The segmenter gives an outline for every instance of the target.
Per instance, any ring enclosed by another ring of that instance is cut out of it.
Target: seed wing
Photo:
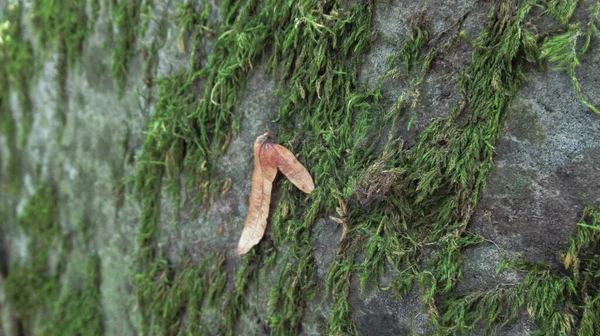
[[[278,144],[273,144],[273,147],[277,154],[277,168],[298,188],[305,193],[309,194],[315,188],[313,179],[307,170],[296,158],[293,153],[286,148]]]
[[[272,145],[268,144],[263,145],[257,142],[254,146],[254,169],[252,177],[252,183],[249,208],[243,230],[238,245],[236,252],[237,255],[242,255],[246,253],[262,239],[266,228],[270,202],[271,198],[272,183],[277,173],[277,166],[272,154]]]

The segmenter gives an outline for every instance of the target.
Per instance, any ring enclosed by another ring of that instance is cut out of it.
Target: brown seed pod
[[[306,169],[289,150],[282,146],[274,143],[271,134],[267,132],[256,139],[254,146],[254,169],[252,177],[252,183],[249,209],[236,252],[239,256],[246,253],[262,239],[266,228],[271,196],[272,184],[278,169],[297,187],[302,191],[308,194],[314,189],[314,183],[312,178]]]

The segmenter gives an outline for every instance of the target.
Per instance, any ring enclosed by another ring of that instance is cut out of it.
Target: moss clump
[[[54,189],[50,186],[42,186],[30,199],[25,207],[23,214],[18,218],[18,225],[28,237],[29,241],[27,248],[29,259],[10,266],[6,283],[6,290],[9,302],[13,311],[24,327],[32,328],[37,320],[42,317],[37,314],[42,311],[51,303],[51,299],[56,297],[59,287],[51,269],[50,259],[59,238],[59,229],[57,199]]]
[[[538,328],[534,335],[596,335],[600,330],[600,238],[600,206],[587,206],[577,226],[576,233],[569,238],[569,246],[561,258],[561,264],[535,264],[519,260],[506,260],[498,267],[498,273],[508,266],[527,273],[522,283],[500,285],[489,290],[452,295],[440,305],[440,319],[439,334],[453,335],[466,334],[476,326],[491,332],[517,319],[525,308],[529,317],[536,322]]]
[[[39,46],[47,53],[54,52],[58,53],[57,72],[57,100],[56,113],[61,125],[65,125],[67,121],[68,98],[67,87],[67,82],[69,65],[74,66],[81,56],[84,44],[90,33],[91,24],[86,12],[87,1],[68,1],[34,0],[31,7],[31,19],[37,34]],[[60,131],[58,137],[62,136]]]
[[[81,56],[83,45],[89,34],[88,23],[88,18],[86,12],[87,1],[65,1],[35,0],[32,4],[31,15],[33,23],[37,33],[40,46],[45,49],[58,47],[59,52],[64,53],[66,59],[70,64],[74,64]]]
[[[287,104],[278,117],[285,122],[288,133],[279,140],[284,143],[288,142],[297,117],[301,120],[305,115],[307,123],[302,134],[306,134],[309,128],[322,123],[341,125],[348,136],[354,124],[351,114],[361,103],[347,107],[346,100],[356,83],[357,70],[363,54],[370,46],[370,8],[363,3],[347,9],[338,4],[324,6],[320,1],[284,2],[225,2],[221,9],[223,20],[210,58],[206,67],[200,68],[195,57],[190,69],[158,81],[159,92],[154,117],[151,122],[136,176],[136,191],[141,194],[144,212],[139,235],[141,269],[148,269],[158,258],[159,252],[156,246],[156,221],[163,177],[174,201],[179,205],[180,191],[179,178],[184,171],[187,177],[187,185],[196,191],[194,202],[209,201],[212,193],[220,192],[222,188],[214,172],[217,160],[239,128],[239,115],[235,111],[247,77],[258,58],[270,45],[273,49],[268,68],[283,80],[291,80],[293,87],[282,94]],[[289,214],[304,223],[285,242],[281,233],[290,223],[273,224],[279,243],[291,242],[297,259],[290,259],[279,284],[272,292],[272,308],[269,323],[274,332],[288,332],[296,329],[302,316],[301,311],[313,288],[314,274],[311,251],[310,228],[318,213],[324,210],[325,196],[331,189],[325,186],[306,217],[301,214],[301,209],[294,207]],[[245,287],[256,267],[248,256],[236,277],[234,290],[226,294],[227,302],[224,326],[231,334],[244,305]],[[206,9],[197,11],[183,5],[180,17],[185,35],[189,30],[188,23],[205,32]],[[322,166],[322,172],[328,171],[334,167],[315,163],[320,160],[335,163],[336,157],[322,151],[312,158],[315,167]],[[342,148],[335,141],[333,130],[325,129],[328,134],[323,134],[341,155]],[[341,176],[328,186],[338,188],[343,184]],[[197,45],[201,36],[205,38],[212,34],[195,34],[193,43]],[[286,189],[282,197],[299,197]],[[345,147],[349,147],[352,141],[348,138],[343,140]],[[349,108],[343,115],[332,112]],[[366,126],[368,116],[359,120]],[[304,158],[307,152],[301,151],[299,155]]]
[[[373,161],[356,189],[358,193],[342,201],[348,210],[343,221],[346,241],[341,241],[339,254],[330,270],[328,283],[332,289],[334,303],[330,316],[330,325],[338,326],[341,332],[355,332],[347,318],[349,310],[346,301],[338,298],[347,296],[350,276],[359,272],[361,287],[373,279],[378,280],[387,265],[397,276],[391,279],[388,287],[401,296],[411,289],[415,281],[421,286],[432,317],[437,317],[435,301],[442,294],[450,291],[461,276],[462,249],[470,245],[481,243],[483,238],[466,233],[467,225],[491,166],[494,147],[511,101],[525,77],[522,70],[525,63],[538,61],[540,55],[535,36],[523,27],[531,24],[525,18],[535,3],[531,1],[508,1],[500,4],[491,10],[487,27],[474,42],[462,35],[474,48],[472,64],[460,75],[458,89],[464,99],[455,106],[449,118],[435,120],[420,134],[415,145],[409,148],[389,140],[379,161]],[[427,34],[416,27],[411,37],[398,55],[393,58],[398,60],[402,68],[395,73],[409,74],[421,62],[426,66],[431,59],[425,58],[418,62],[419,53],[415,51],[426,43]],[[419,92],[409,83],[408,90],[400,95],[398,102],[389,110],[395,113],[406,113],[408,97],[415,97],[411,92]],[[362,192],[378,185],[386,186],[381,194],[371,197]],[[427,259],[423,251],[434,249]],[[396,122],[394,115],[389,112],[386,117]],[[394,179],[393,187],[389,187],[389,179]],[[379,184],[373,180],[384,181]]]
[[[134,281],[137,288],[137,297],[138,303],[142,309],[141,334],[164,335],[170,335],[187,334],[191,335],[208,334],[215,331],[215,326],[201,322],[201,317],[210,309],[216,308],[227,281],[227,275],[222,268],[225,260],[224,255],[214,254],[203,259],[200,265],[193,265],[185,255],[179,265],[170,265],[164,257],[159,258],[147,271],[135,274]]]
[[[130,59],[136,52],[135,45],[139,36],[143,35],[147,26],[147,22],[151,19],[151,0],[110,0],[110,5],[112,13],[112,17],[115,33],[113,41],[111,68],[111,73],[115,79],[119,95],[121,95],[125,86],[129,66],[128,63]],[[141,21],[143,15],[146,17]]]
[[[82,283],[74,283],[67,287],[62,284],[62,274],[67,265],[70,242],[67,237],[61,236],[59,224],[57,196],[53,187],[45,184],[29,199],[22,214],[18,219],[18,226],[25,234],[29,240],[27,247],[28,258],[9,265],[5,288],[8,302],[23,335],[45,334],[50,335],[101,335],[103,328],[99,284],[99,258],[94,256],[88,258]]]
[[[590,20],[587,26],[587,32],[581,28],[581,24],[577,23],[570,25],[565,33],[545,38],[543,43],[541,57],[548,60],[553,66],[553,70],[567,72],[570,77],[578,99],[588,108],[595,113],[600,114],[600,110],[597,108],[586,99],[582,91],[576,76],[576,68],[580,63],[579,59],[587,49],[592,37],[597,37],[598,33],[597,25],[600,23],[599,19],[600,5],[597,4],[593,9]],[[582,47],[578,49],[578,41],[580,41],[582,36],[586,39]]]
[[[0,22],[0,131],[4,137],[9,153],[6,165],[6,179],[2,178],[2,183],[11,191],[17,193],[20,189],[22,179],[20,168],[20,150],[23,146],[30,131],[32,122],[31,104],[29,94],[30,80],[33,76],[34,67],[33,60],[33,51],[31,45],[22,39],[21,26],[22,7],[17,4],[12,4],[5,9],[5,15]],[[22,117],[22,125],[20,135],[10,104],[10,96],[11,92],[17,95]]]
[[[199,60],[199,57],[203,57],[206,55],[197,55],[199,47],[205,43],[205,36],[211,36],[214,34],[214,30],[210,26],[209,20],[211,15],[212,9],[210,5],[206,3],[201,3],[197,9],[192,3],[186,3],[184,4],[177,4],[179,11],[176,19],[180,27],[180,31],[177,43],[180,51],[184,52],[191,48],[190,57],[190,67],[193,68],[195,67],[194,63]],[[192,46],[185,46],[189,44]]]
[[[347,296],[350,276],[359,272],[362,287],[370,280],[378,280],[387,265],[397,275],[389,281],[389,288],[402,297],[417,282],[421,287],[432,317],[436,317],[435,301],[439,294],[447,293],[454,287],[461,275],[462,248],[483,242],[482,238],[465,231],[493,162],[494,144],[497,140],[511,101],[524,79],[523,64],[536,60],[539,51],[532,33],[522,28],[527,25],[526,17],[534,4],[530,1],[508,1],[500,4],[490,12],[489,23],[476,42],[466,39],[474,48],[472,63],[459,77],[458,88],[463,100],[455,106],[448,118],[434,120],[419,136],[414,146],[408,148],[389,140],[379,160],[372,162],[362,183],[372,185],[373,171],[379,171],[382,179],[394,178],[395,182],[386,194],[370,200],[360,199],[361,182],[356,190],[360,193],[343,200],[348,212],[344,221],[347,231],[336,259],[329,273],[329,284],[333,294],[334,303],[330,316],[330,326],[342,332],[356,332],[349,321],[347,302],[338,298]],[[405,73],[414,67],[415,51],[426,35],[416,29],[398,58]],[[411,97],[410,91],[401,95],[397,104],[390,110],[396,113],[407,113],[406,97]],[[433,251],[426,259],[424,250]],[[427,57],[420,62],[427,64]]]
[[[567,24],[571,18],[574,12],[577,7],[578,1],[576,0],[551,0],[546,3],[545,7],[549,15],[556,19],[563,24]]]
[[[233,288],[224,293],[225,300],[223,306],[221,325],[222,333],[228,335],[235,335],[235,328],[238,321],[246,306],[246,291],[248,286],[257,276],[260,264],[267,265],[266,259],[261,258],[261,253],[255,249],[243,256],[241,264],[233,280],[234,281]]]
[[[101,299],[100,284],[100,260],[98,256],[89,257],[85,266],[85,274],[81,280],[82,284],[72,284],[70,287],[64,286],[58,300],[54,302],[52,306],[46,334],[59,336],[64,335],[104,335],[103,315]]]
[[[312,229],[317,218],[338,212],[336,220],[344,228],[337,256],[329,271],[327,293],[333,299],[328,326],[330,334],[357,333],[347,300],[352,276],[359,275],[361,285],[378,280],[388,266],[395,274],[388,287],[401,297],[417,282],[422,288],[432,316],[436,317],[436,299],[452,290],[461,275],[462,249],[483,242],[482,237],[465,232],[492,163],[494,146],[513,97],[524,80],[523,65],[539,61],[540,49],[526,19],[535,1],[504,1],[490,11],[488,26],[474,42],[458,32],[460,26],[442,42],[430,43],[433,38],[424,24],[416,27],[404,48],[388,62],[392,65],[400,64],[401,70],[388,72],[387,77],[403,74],[408,87],[389,111],[382,111],[380,88],[368,91],[359,86],[357,78],[363,55],[370,49],[372,8],[367,2],[345,6],[340,3],[307,0],[282,2],[224,1],[221,10],[223,21],[218,29],[206,29],[209,10],[188,5],[180,6],[181,49],[191,49],[216,34],[213,51],[204,68],[195,55],[189,69],[158,80],[158,99],[139,161],[135,189],[142,200],[142,219],[138,236],[140,289],[149,294],[165,286],[150,270],[168,265],[157,243],[159,206],[163,187],[178,208],[183,194],[191,192],[194,204],[207,203],[223,188],[222,178],[215,173],[216,162],[238,131],[240,116],[236,109],[247,77],[263,52],[269,50],[268,69],[280,82],[281,107],[278,116],[278,142],[291,147],[316,180],[317,189],[308,197],[294,190],[284,179],[278,184],[277,202],[271,217],[274,249],[261,244],[252,256],[246,256],[234,280],[234,288],[224,294],[226,301],[222,331],[232,334],[245,305],[245,288],[262,261],[260,248],[271,254],[264,264],[276,261],[283,266],[269,297],[267,322],[273,334],[292,334],[298,332],[308,301],[317,295]],[[463,97],[447,118],[434,120],[410,148],[395,140],[407,114],[413,112],[420,95],[418,89],[434,59],[461,36],[474,47],[472,64],[460,76],[458,88]],[[170,317],[158,326],[184,326],[182,314],[164,313],[164,307],[148,309],[141,305],[146,322],[157,318],[157,314]],[[384,180],[376,193],[367,191],[362,198],[360,188],[373,181]],[[168,266],[171,281],[189,266]],[[165,290],[165,302],[178,291]],[[382,130],[380,124],[393,125]],[[191,38],[192,48],[184,42]]]

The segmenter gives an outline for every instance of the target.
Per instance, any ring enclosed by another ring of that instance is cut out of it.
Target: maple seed
[[[250,198],[250,203],[242,234],[240,238],[236,252],[237,255],[242,255],[246,253],[261,240],[265,232],[269,210],[269,206],[271,197],[272,183],[277,173],[278,169],[298,188],[305,193],[309,194],[314,188],[314,183],[312,178],[306,169],[289,150],[282,146],[274,143],[271,134],[268,132],[256,138],[254,146],[254,170],[252,176],[252,184]]]

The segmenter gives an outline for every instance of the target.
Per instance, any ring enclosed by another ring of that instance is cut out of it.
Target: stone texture
[[[466,254],[464,276],[458,290],[468,290],[490,288],[499,283],[514,283],[519,281],[519,275],[508,272],[496,276],[494,269],[503,256],[512,256],[519,252],[529,261],[558,262],[559,255],[567,246],[567,237],[573,232],[586,204],[597,204],[600,200],[600,123],[598,117],[579,102],[566,73],[532,71],[527,73],[528,80],[513,103],[500,140],[497,144],[495,161],[497,165],[490,174],[487,181],[487,190],[483,195],[471,221],[470,230],[482,235],[495,244],[468,250]],[[585,93],[593,103],[600,101],[597,81],[594,76],[600,75],[598,66],[600,47],[596,44],[583,60],[577,72]],[[529,335],[536,329],[524,319],[500,331],[499,335]]]
[[[39,75],[31,90],[34,113],[33,131],[26,145],[25,188],[16,207],[19,212],[39,181],[49,179],[59,184],[61,224],[65,232],[73,231],[85,219],[93,226],[92,250],[101,257],[101,287],[106,335],[137,335],[139,322],[130,277],[140,212],[139,203],[120,189],[121,179],[132,175],[134,158],[141,150],[144,128],[152,114],[154,88],[147,87],[143,81],[141,52],[132,59],[125,92],[119,101],[113,81],[109,76],[110,54],[103,46],[106,21],[101,16],[94,33],[86,43],[81,63],[68,76],[67,120],[63,134],[58,141],[56,73],[56,54],[40,61]],[[464,274],[458,291],[489,288],[500,282],[518,282],[521,275],[512,273],[496,275],[494,271],[502,256],[519,252],[533,261],[554,261],[574,228],[585,203],[600,202],[600,119],[579,103],[566,73],[532,71],[513,104],[500,140],[496,147],[496,163],[469,229],[495,242],[467,250]],[[247,210],[252,168],[252,143],[268,126],[272,131],[279,104],[274,82],[262,65],[255,68],[249,78],[239,110],[243,115],[241,131],[221,160],[217,172],[233,180],[230,192],[197,217],[191,218],[185,207],[178,224],[174,226],[175,210],[170,199],[163,196],[160,219],[161,245],[167,249],[169,258],[176,261],[181,251],[188,251],[195,261],[217,249],[227,254],[227,271],[234,272],[241,260],[233,254]],[[473,38],[483,28],[489,4],[472,0],[423,1],[419,2],[404,0],[380,4],[376,13],[375,27],[380,34],[364,64],[360,79],[371,88],[385,71],[385,58],[398,50],[410,33],[410,27],[420,19],[429,22],[434,36],[450,28],[458,17],[468,12],[463,28]],[[383,292],[370,289],[361,294],[354,281],[350,301],[359,332],[365,335],[405,334],[429,334],[417,289],[400,301]],[[457,76],[470,63],[471,47],[459,42],[449,53],[436,60],[422,86],[413,133],[401,132],[407,139],[426,127],[431,118],[446,116],[459,98],[455,87]],[[177,13],[174,3],[157,1],[153,9],[158,21],[152,21],[148,32],[138,47],[150,44],[160,28],[157,23],[163,18],[167,23],[166,45],[159,51],[157,76],[168,75],[187,66],[189,60],[177,47],[178,27],[171,18]],[[238,327],[240,334],[266,334],[267,292],[278,274],[276,265],[273,270],[261,272],[247,294],[249,306]],[[322,285],[342,231],[333,221],[322,219],[314,227],[317,274]],[[592,102],[599,104],[600,46],[596,43],[583,59],[578,74],[582,88]],[[319,325],[326,325],[328,301],[309,304],[303,331],[306,335],[319,335]],[[24,236],[16,231],[7,233],[5,243],[11,259],[26,255]],[[531,322],[524,319],[504,329],[503,335],[529,335],[533,329]],[[407,84],[401,80],[389,80],[384,86],[384,95],[394,100]],[[383,36],[399,41],[396,46],[386,41]],[[19,111],[18,103],[13,98],[14,110]],[[13,335],[7,326],[4,334]]]

